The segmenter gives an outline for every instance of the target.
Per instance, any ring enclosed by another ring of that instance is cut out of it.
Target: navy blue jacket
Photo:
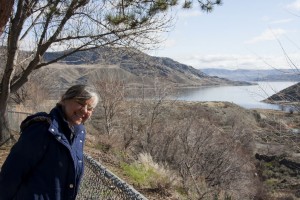
[[[85,135],[85,130],[84,125],[78,125],[70,128],[65,120],[60,106],[57,106],[51,110],[50,114],[42,113],[27,117],[22,124],[24,126],[19,139],[17,143],[12,147],[11,151],[1,169],[0,176],[0,200],[72,200],[76,198],[80,182],[83,172],[83,150]],[[39,121],[37,116],[51,117],[49,122],[43,120]]]

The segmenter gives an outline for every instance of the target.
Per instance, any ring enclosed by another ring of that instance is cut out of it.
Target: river
[[[257,82],[256,81],[257,85],[243,86],[227,86],[209,87],[193,88],[189,88],[181,89],[176,92],[175,98],[179,100],[190,101],[225,101],[234,103],[248,109],[260,108],[265,109],[270,109],[279,110],[283,108],[278,105],[270,104],[262,102],[261,101],[274,94],[296,83],[297,82]]]

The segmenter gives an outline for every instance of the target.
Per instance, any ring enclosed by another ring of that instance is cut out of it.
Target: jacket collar
[[[65,133],[66,132],[73,132],[71,133],[77,134],[80,132],[84,131],[85,129],[83,124],[77,125],[70,127],[68,121],[65,119],[63,110],[61,105],[57,104],[50,112],[50,113],[52,119],[52,123],[49,128],[53,128],[59,132]]]

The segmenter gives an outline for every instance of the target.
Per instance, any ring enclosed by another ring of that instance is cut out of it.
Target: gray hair
[[[99,100],[99,97],[94,88],[90,86],[84,85],[76,85],[72,86],[62,95],[60,103],[61,101],[75,99],[80,101],[84,101],[94,98],[95,100],[92,106],[95,107],[97,104]]]

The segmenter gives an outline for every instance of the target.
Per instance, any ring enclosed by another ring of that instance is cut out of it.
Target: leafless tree
[[[45,101],[49,99],[50,95],[50,88],[52,84],[53,86],[53,80],[49,80],[46,78],[49,71],[48,69],[44,69],[46,70],[41,70],[33,73],[30,80],[27,84],[23,85],[20,89],[13,93],[12,92],[11,99],[17,104],[21,104],[25,106],[31,106],[32,110],[38,111],[41,106]]]
[[[0,0],[0,36],[1,36],[9,19],[11,15],[12,9],[13,11],[14,0]]]
[[[149,153],[157,163],[167,163],[170,168],[177,171],[180,177],[181,182],[190,199],[209,199],[213,194],[224,191],[238,199],[248,196],[255,195],[256,190],[254,172],[255,169],[251,159],[252,151],[252,130],[255,125],[251,122],[256,120],[251,114],[247,115],[237,108],[232,111],[226,108],[226,104],[223,108],[213,108],[202,106],[196,103],[186,103],[178,101],[171,101],[164,98],[159,100],[138,98],[133,100],[124,100],[123,109],[115,116],[119,122],[120,127],[114,133],[114,145],[118,142],[123,142],[116,145],[136,156],[142,152]]]
[[[219,121],[214,121],[214,117],[208,117],[209,114],[212,115],[209,111],[205,112],[202,107],[196,106],[186,110],[184,109],[179,113],[175,114],[180,107],[175,103],[172,107],[175,111],[165,109],[165,102],[160,105],[160,114],[156,116],[155,122],[152,126],[149,142],[146,130],[147,126],[141,123],[140,129],[145,130],[140,132],[138,139],[143,143],[133,149],[138,152],[142,151],[149,152],[157,162],[166,162],[174,169],[178,170],[186,190],[192,199],[204,199],[209,197],[214,193],[223,190],[231,192],[242,193],[236,191],[244,189],[245,194],[249,191],[245,187],[247,183],[247,177],[251,183],[249,170],[246,169],[250,162],[249,156],[251,153],[250,149],[251,143],[251,132],[245,128],[242,124],[237,123],[232,126],[232,131],[225,131],[220,128]],[[246,132],[250,138],[245,137]],[[140,115],[141,119],[146,116]],[[140,144],[138,141],[134,144]]]
[[[127,106],[125,110],[126,116],[123,122],[126,121],[124,124],[125,130],[123,131],[124,147],[126,149],[131,146],[136,146],[133,148],[152,153],[154,147],[153,143],[156,143],[156,135],[159,134],[159,130],[163,131],[165,130],[162,126],[164,120],[162,120],[166,109],[165,104],[172,104],[175,100],[168,100],[169,96],[172,91],[172,86],[164,85],[163,82],[155,81],[151,88],[147,88],[148,90],[147,94],[145,95],[144,87],[142,86],[134,91],[138,93],[133,97],[135,98],[130,97],[130,99],[125,102]]]
[[[32,72],[62,59],[74,53],[103,46],[117,46],[146,47],[150,44],[156,44],[159,38],[157,33],[161,31],[167,31],[170,24],[170,12],[165,12],[177,4],[177,0],[155,1],[131,1],[127,0],[109,1],[71,0],[17,0],[14,6],[15,9],[11,16],[7,34],[2,34],[3,40],[7,42],[7,57],[0,85],[0,145],[9,138],[9,132],[7,126],[6,111],[10,94],[15,92],[19,89],[28,81],[29,77]],[[201,4],[201,8],[206,11],[211,11],[214,5],[222,3],[220,0],[212,1],[207,0],[203,1],[196,1]],[[23,66],[16,60],[21,49],[25,50],[29,53],[28,64]],[[47,51],[59,51],[60,49],[63,53],[49,60],[43,60],[42,58]],[[185,1],[185,7],[189,7],[192,1]]]
[[[107,80],[105,81],[98,81],[94,82],[94,84],[100,97],[100,105],[102,108],[105,122],[104,124],[107,135],[111,135],[111,132],[113,127],[113,123],[115,116],[116,115],[121,104],[124,98],[125,87],[123,83],[116,80]]]

